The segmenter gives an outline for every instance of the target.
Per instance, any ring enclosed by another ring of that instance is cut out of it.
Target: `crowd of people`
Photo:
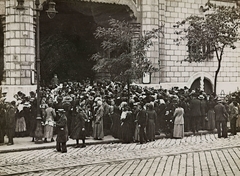
[[[13,137],[18,137],[31,136],[33,142],[36,141],[36,136],[39,136],[37,128],[43,131],[43,138],[44,142],[54,142],[53,136],[57,133],[57,151],[67,152],[66,143],[69,137],[76,140],[76,147],[85,147],[85,137],[92,137],[96,140],[102,140],[105,135],[111,135],[115,138],[121,139],[123,143],[139,142],[141,144],[146,142],[155,140],[155,135],[163,133],[172,138],[184,138],[184,132],[192,131],[194,135],[200,130],[208,130],[212,132],[217,128],[218,133],[218,137],[227,137],[227,121],[230,121],[231,127],[231,135],[235,135],[237,130],[236,127],[240,127],[239,112],[239,92],[231,95],[224,99],[219,99],[216,94],[207,95],[205,92],[198,89],[192,90],[186,87],[182,88],[174,87],[170,90],[149,88],[136,85],[131,85],[129,88],[120,82],[105,81],[92,83],[88,80],[81,82],[65,82],[60,84],[55,80],[51,86],[47,87],[42,87],[40,91],[40,112],[38,112],[36,93],[31,91],[28,96],[19,91],[14,97],[14,101],[7,102],[2,98],[0,104],[0,144],[4,141],[4,135],[7,135],[9,140],[8,145],[13,145]],[[37,120],[41,120],[43,126],[37,127]],[[79,140],[82,140],[82,145],[79,144]],[[38,113],[40,118],[36,119]]]

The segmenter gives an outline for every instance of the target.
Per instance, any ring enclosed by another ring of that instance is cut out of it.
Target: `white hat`
[[[65,110],[63,109],[58,109],[57,112],[65,112]]]
[[[201,100],[205,98],[203,95],[199,95],[198,98],[198,99],[202,99]]]

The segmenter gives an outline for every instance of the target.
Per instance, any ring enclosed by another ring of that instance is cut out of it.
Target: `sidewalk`
[[[0,153],[15,152],[19,151],[34,150],[47,149],[51,148],[55,148],[56,142],[52,142],[37,144],[35,142],[31,142],[32,138],[30,137],[15,137],[14,140],[14,145],[7,145],[8,138],[5,135],[5,144],[0,144]],[[118,139],[116,139],[110,135],[106,136],[104,136],[103,140],[95,140],[91,137],[86,138],[86,145],[106,144],[113,143],[118,143],[122,142]],[[76,145],[76,141],[71,139],[69,139],[67,143],[67,146],[72,146]],[[208,134],[209,132],[205,130],[201,130],[195,135],[201,135]],[[164,134],[159,134],[161,135],[156,135],[156,139],[159,139],[166,138],[166,135]],[[190,136],[194,134],[191,132],[185,132],[185,136]],[[54,136],[54,139],[56,139],[56,136]],[[82,141],[80,139],[80,145]]]

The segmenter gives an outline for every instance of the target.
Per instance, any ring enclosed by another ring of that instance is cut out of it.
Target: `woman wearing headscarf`
[[[184,109],[179,105],[178,106],[175,110],[173,115],[174,117],[174,125],[173,134],[173,138],[183,138],[184,136],[184,116],[183,118],[184,113]]]

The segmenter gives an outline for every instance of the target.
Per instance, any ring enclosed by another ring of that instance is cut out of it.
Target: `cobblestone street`
[[[92,175],[152,175],[221,175],[240,175],[240,135],[232,136],[228,138],[217,138],[217,134],[206,134],[208,135],[186,137],[182,139],[161,139],[141,145],[135,143],[129,144],[101,144],[88,146],[85,148],[78,148],[68,147],[68,153],[63,154],[54,151],[54,149],[49,149],[4,153],[0,153],[0,175]]]

